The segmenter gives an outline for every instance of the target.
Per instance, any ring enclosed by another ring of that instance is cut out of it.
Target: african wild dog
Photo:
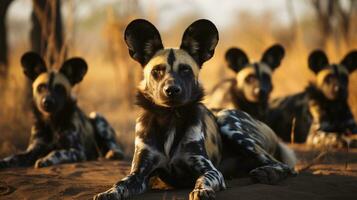
[[[252,170],[251,175],[259,181],[272,183],[286,177],[292,172],[288,166],[277,161],[262,149],[271,148],[269,152],[281,152],[280,155],[285,158],[290,151],[282,146],[278,146],[273,137],[265,137],[267,144],[258,145],[256,141],[263,142],[264,138],[259,136],[259,132],[268,129],[266,125],[259,123],[245,114],[233,111],[222,111],[219,118],[223,133],[225,137],[221,136],[216,118],[201,102],[203,95],[203,90],[198,80],[198,75],[203,63],[212,57],[218,40],[218,31],[213,23],[203,19],[196,21],[185,30],[180,49],[164,48],[158,30],[149,21],[138,19],[131,22],[125,30],[125,40],[128,46],[131,57],[142,65],[144,73],[144,78],[139,87],[137,95],[137,103],[144,111],[137,120],[136,129],[135,150],[130,174],[107,191],[96,195],[93,199],[126,199],[146,191],[149,187],[149,180],[157,176],[166,183],[174,187],[195,187],[190,194],[190,199],[213,199],[216,191],[225,189],[225,183],[221,172],[217,170],[224,152],[222,139],[231,140],[225,151],[230,153],[229,157],[237,152],[243,163],[245,157],[250,164],[243,169]],[[249,138],[247,134],[248,130],[254,132]]]
[[[32,127],[30,142],[26,151],[22,153],[16,154],[0,160],[0,168],[20,166],[29,166],[35,164],[35,168],[48,166],[63,163],[67,163],[83,161],[95,158],[102,154],[106,154],[106,158],[111,159],[119,159],[123,158],[123,153],[121,149],[115,141],[115,132],[105,119],[100,115],[92,112],[88,118],[78,107],[75,100],[71,94],[71,88],[82,80],[87,71],[87,64],[82,58],[73,58],[65,61],[58,72],[47,70],[45,63],[37,53],[29,52],[22,55],[21,62],[25,75],[32,81],[33,99],[33,111],[35,118],[35,122]]]
[[[357,67],[357,51],[353,51],[347,54],[339,64],[330,64],[326,55],[322,50],[315,50],[310,55],[308,59],[309,68],[315,73],[316,81],[312,83],[302,92],[279,99],[273,101],[271,107],[270,121],[269,123],[278,135],[286,141],[290,140],[291,133],[293,130],[294,136],[294,140],[299,143],[307,142],[309,144],[316,146],[333,146],[338,147],[343,145],[344,138],[353,133],[357,133],[357,126],[347,101],[348,93],[348,75],[354,71]],[[292,130],[292,124],[295,120],[295,128]]]
[[[284,56],[284,49],[280,44],[275,44],[266,50],[263,55],[260,62],[250,63],[248,57],[243,50],[236,48],[231,48],[226,52],[225,57],[228,67],[236,73],[236,77],[234,78],[224,80],[214,87],[208,96],[208,107],[213,109],[230,108],[242,110],[260,120],[265,121],[268,105],[269,96],[273,88],[271,79],[272,73],[280,64],[281,61]]]

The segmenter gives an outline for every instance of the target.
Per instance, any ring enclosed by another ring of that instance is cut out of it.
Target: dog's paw
[[[283,180],[290,176],[296,176],[296,172],[284,164],[279,163],[272,165],[268,165],[256,168],[249,173],[254,182],[257,182],[267,184],[276,184],[282,180]]]
[[[40,168],[47,167],[53,164],[48,160],[46,159],[38,159],[35,163],[34,168]]]
[[[128,190],[123,186],[116,186],[102,193],[100,193],[94,196],[93,199],[94,200],[120,200],[127,199],[129,195],[128,194]]]
[[[191,200],[214,200],[215,198],[215,191],[213,189],[209,188],[196,188],[190,193],[189,198]]]
[[[124,154],[121,150],[117,149],[111,149],[106,153],[105,158],[109,160],[120,160],[124,159]]]

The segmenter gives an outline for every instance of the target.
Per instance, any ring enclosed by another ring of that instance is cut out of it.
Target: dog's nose
[[[259,94],[260,97],[265,97],[269,94],[268,93],[266,90],[262,89],[260,89]]]
[[[43,107],[46,111],[52,111],[54,107],[55,103],[54,99],[51,97],[46,97],[42,99],[42,103]]]
[[[333,91],[337,93],[338,91],[339,93],[340,87],[338,85],[334,85],[333,87]]]
[[[269,87],[261,86],[259,87],[254,88],[253,92],[255,95],[261,97],[259,98],[266,97],[269,93]]]
[[[253,89],[253,91],[254,95],[258,96],[259,94],[260,96],[261,90],[259,87],[257,87]]]
[[[164,87],[164,92],[167,97],[174,97],[180,94],[181,92],[181,88],[179,86],[175,85],[169,85]]]

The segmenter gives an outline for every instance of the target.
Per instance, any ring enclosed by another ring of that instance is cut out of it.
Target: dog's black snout
[[[339,85],[335,84],[337,85],[333,85],[333,91],[337,93],[340,92],[341,89]]]
[[[48,96],[44,98],[43,97],[42,102],[43,108],[47,111],[52,111],[54,109],[55,103],[54,99],[51,97]]]
[[[180,94],[182,90],[181,89],[179,86],[175,85],[169,85],[164,87],[164,92],[167,97],[174,97]]]
[[[268,92],[267,91],[265,88],[255,87],[253,91],[254,95],[261,97],[262,97],[266,96]]]
[[[266,90],[260,89],[259,94],[260,97],[264,97],[267,96],[268,92]]]

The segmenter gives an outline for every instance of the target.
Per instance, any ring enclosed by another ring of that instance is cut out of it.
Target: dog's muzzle
[[[181,87],[180,87],[177,85],[168,85],[163,88],[164,92],[164,93],[167,97],[172,98],[178,97],[181,93],[182,91]]]
[[[46,112],[50,112],[54,110],[55,106],[55,101],[52,97],[48,96],[47,96],[43,98],[42,101],[42,105],[43,107]]]

